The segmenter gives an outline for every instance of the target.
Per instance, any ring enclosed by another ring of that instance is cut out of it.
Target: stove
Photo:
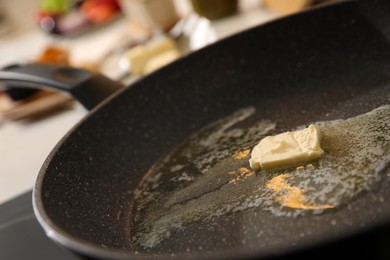
[[[48,259],[65,260],[81,260],[85,258],[55,243],[47,237],[34,215],[32,204],[32,192],[30,191],[10,201],[0,205],[0,259],[10,259],[14,260],[25,259],[37,259],[44,260]],[[321,257],[321,259],[333,257],[348,257],[348,259],[390,259],[390,225],[382,226],[360,235],[334,243],[301,252],[290,254],[286,257],[272,258],[273,259],[298,259],[302,260],[307,259],[313,259],[313,257]]]
[[[10,259],[14,260],[23,259],[39,259],[43,260],[50,259],[61,259],[71,260],[82,259],[82,257],[58,245],[47,237],[35,217],[32,205],[32,192],[30,191],[16,198],[1,205],[0,206],[0,259]]]

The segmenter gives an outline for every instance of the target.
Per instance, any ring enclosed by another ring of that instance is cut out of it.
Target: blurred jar
[[[142,25],[151,29],[157,28],[163,31],[168,31],[179,21],[180,17],[177,11],[173,0],[120,0],[122,10],[128,19],[132,22]]]
[[[287,15],[302,11],[307,8],[316,5],[328,2],[334,2],[338,0],[262,0],[262,4],[264,7],[269,9],[281,15]]]
[[[200,15],[212,20],[225,17],[233,14],[237,12],[238,4],[238,0],[191,0],[192,5],[195,11]]]

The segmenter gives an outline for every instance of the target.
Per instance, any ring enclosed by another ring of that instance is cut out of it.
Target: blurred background
[[[190,53],[238,32],[284,16],[293,14],[332,1],[308,0],[11,0],[0,0],[0,68],[29,62],[52,63],[81,68],[101,73],[128,86],[133,82],[174,61]],[[32,188],[39,170],[52,148],[74,125],[88,113],[85,109],[67,94],[45,90],[17,89],[9,89],[4,83],[0,88],[0,204]]]

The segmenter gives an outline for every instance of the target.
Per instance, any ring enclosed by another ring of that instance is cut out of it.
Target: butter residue
[[[227,172],[229,173],[227,174],[234,175],[234,178],[229,181],[228,183],[231,184],[235,184],[239,182],[239,181],[244,179],[248,177],[253,175],[255,173],[252,169],[252,171],[244,167],[241,167],[236,171]]]
[[[250,149],[244,149],[246,150],[239,151],[234,153],[233,158],[235,160],[240,160],[248,156],[250,152]]]
[[[277,168],[287,167],[290,166],[305,162],[309,162],[318,158],[324,153],[320,146],[320,131],[318,127],[314,125],[309,125],[308,127],[302,130],[282,133],[274,136],[268,136],[262,139],[253,149],[251,153],[251,158],[249,159],[250,167],[255,170]]]
[[[282,174],[273,178],[267,182],[266,187],[267,188],[271,189],[276,192],[281,193],[276,196],[276,199],[282,206],[292,208],[298,209],[313,210],[325,209],[330,208],[334,208],[334,206],[330,204],[318,205],[314,205],[307,201],[304,195],[304,190],[298,187],[289,185],[286,181],[286,178],[289,177],[289,174]]]

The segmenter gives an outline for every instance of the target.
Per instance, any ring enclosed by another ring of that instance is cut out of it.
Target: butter
[[[277,168],[282,168],[292,166],[317,159],[324,153],[320,146],[320,129],[314,125],[309,125],[308,127],[302,130],[282,133],[278,135],[265,137],[254,147],[251,153],[251,158],[249,159],[250,167],[255,170]]]
[[[180,55],[179,51],[175,50],[169,50],[171,51],[166,51],[151,58],[145,65],[143,72],[144,74],[148,74],[172,62],[180,57]]]
[[[143,45],[139,45],[130,49],[125,53],[125,57],[129,60],[131,67],[131,72],[135,75],[145,75],[145,67],[151,59],[161,54],[171,51],[176,51],[178,54],[178,50],[174,41],[167,37],[161,37],[163,38],[156,39]],[[152,67],[157,65],[149,65],[148,70],[153,70]],[[164,59],[165,63],[164,65],[168,63],[167,58]],[[169,58],[173,59],[171,54]]]

